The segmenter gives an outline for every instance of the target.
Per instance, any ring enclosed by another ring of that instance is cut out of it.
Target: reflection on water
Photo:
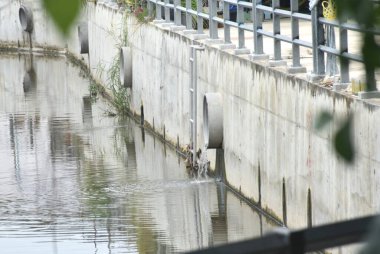
[[[31,56],[0,56],[0,244],[3,253],[160,253],[181,252],[252,237],[259,236],[272,227],[268,221],[231,193],[226,190],[224,185],[209,178],[194,179],[188,176],[183,162],[174,151],[168,149],[151,135],[146,133],[131,121],[107,117],[105,113],[108,106],[102,99],[90,97],[89,81],[75,68],[63,58],[48,59],[36,56],[31,60]]]

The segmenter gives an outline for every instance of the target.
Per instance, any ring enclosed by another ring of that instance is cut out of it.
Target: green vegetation
[[[45,9],[56,25],[62,33],[63,35],[67,36],[69,32],[71,27],[79,15],[82,7],[85,1],[81,0],[43,0],[42,2]]]
[[[113,98],[112,103],[118,113],[124,115],[128,113],[130,102],[130,97],[128,91],[128,89],[121,84],[120,77],[120,58],[118,54],[114,59],[108,71],[108,80],[107,85],[110,90],[112,93]]]

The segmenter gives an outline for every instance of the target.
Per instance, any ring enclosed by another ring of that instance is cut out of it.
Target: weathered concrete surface
[[[200,103],[205,92],[218,92],[223,95],[224,105],[224,143],[226,170],[226,176],[228,183],[247,197],[262,204],[260,205],[283,220],[283,180],[285,183],[287,224],[292,227],[303,227],[307,225],[307,195],[309,188],[311,193],[311,216],[312,224],[319,224],[376,212],[379,207],[379,202],[375,197],[379,193],[378,180],[373,170],[379,166],[379,155],[376,148],[378,132],[373,126],[377,126],[378,107],[334,92],[272,68],[248,61],[246,57],[239,58],[228,52],[224,52],[212,47],[206,46],[206,50],[198,54],[198,101]],[[173,138],[178,135],[182,144],[188,142],[189,118],[188,98],[189,68],[189,46],[194,42],[182,35],[153,25],[144,25],[129,38],[133,51],[134,77],[132,107],[137,111],[143,103],[145,119],[154,125],[159,132],[166,131],[166,136]],[[331,111],[338,121],[352,112],[355,116],[353,129],[355,134],[354,138],[357,149],[357,159],[354,165],[347,165],[335,155],[332,145],[332,136],[337,126],[331,126],[322,133],[316,133],[313,128],[313,121],[322,108]],[[198,140],[202,141],[202,115],[198,114]],[[198,113],[202,110],[202,104],[198,103]],[[259,186],[259,169],[261,177]]]
[[[70,49],[78,58],[80,57],[79,50],[80,49],[77,31],[77,26],[74,26],[67,39],[65,38],[57,31],[53,22],[42,8],[41,5],[41,1],[25,0],[21,3],[30,8],[33,13],[33,23],[34,25],[33,30],[30,34],[23,31],[20,23],[18,14],[20,6],[20,1],[6,0],[0,0],[0,45],[17,45],[21,48],[30,48],[31,44],[33,49],[45,49],[62,50],[70,48]],[[84,20],[87,16],[85,8],[83,12],[80,16],[80,19]],[[88,61],[87,58],[82,60]]]
[[[281,69],[271,68],[261,63],[249,61],[247,55],[238,57],[227,51],[223,51],[211,46],[206,46],[206,50],[198,54],[198,112],[202,112],[202,100],[205,92],[218,92],[223,95],[224,141],[224,150],[226,169],[226,179],[231,186],[281,219],[286,216],[288,226],[295,228],[307,226],[308,217],[308,189],[311,194],[311,220],[313,225],[374,213],[379,210],[380,178],[376,170],[380,165],[379,136],[380,112],[375,100],[361,101],[284,73]],[[159,133],[163,134],[171,141],[179,140],[182,145],[189,143],[189,48],[191,44],[198,43],[179,33],[170,31],[157,25],[137,23],[136,19],[129,17],[124,22],[122,13],[98,2],[98,6],[90,4],[88,8],[90,51],[90,67],[93,74],[105,83],[108,81],[107,72],[117,55],[125,23],[128,31],[128,45],[132,48],[133,68],[133,84],[131,102],[131,109],[139,114],[143,104],[145,120]],[[313,130],[313,120],[324,109],[332,112],[337,121],[342,119],[350,113],[354,115],[353,130],[357,159],[353,165],[348,165],[336,157],[332,144],[332,138],[337,126],[337,122],[319,134]],[[198,139],[203,145],[202,124],[202,114],[198,114]],[[10,40],[11,36],[4,37],[1,32],[0,41]],[[68,47],[74,53],[77,49],[71,43]],[[283,189],[285,189],[286,208],[284,210]],[[58,42],[47,41],[59,46]]]

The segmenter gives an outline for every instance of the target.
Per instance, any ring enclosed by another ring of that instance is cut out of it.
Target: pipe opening
[[[140,110],[140,125],[143,126],[144,126],[145,119],[144,118],[144,107],[145,106],[141,105]]]
[[[26,32],[31,33],[33,30],[33,17],[31,9],[23,5],[19,8],[19,19],[22,29]]]
[[[205,147],[209,149],[212,148],[223,148],[223,113],[222,96],[218,93],[206,93],[204,97],[203,104],[203,133],[204,137]]]
[[[131,88],[132,86],[132,57],[131,48],[129,47],[122,47],[120,51],[120,80],[122,85],[128,88]]]
[[[78,34],[80,45],[80,54],[88,54],[89,52],[89,48],[88,31],[88,23],[86,22],[81,22],[78,27]]]

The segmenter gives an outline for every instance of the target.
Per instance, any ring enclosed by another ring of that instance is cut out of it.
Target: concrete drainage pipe
[[[131,48],[129,47],[122,47],[120,51],[120,78],[121,84],[125,86],[126,87],[131,88],[132,86],[132,55]]]
[[[88,26],[87,22],[81,22],[78,27],[78,34],[80,45],[80,54],[87,54],[89,53],[89,49],[88,32]]]
[[[222,96],[218,93],[207,93],[204,95],[203,106],[203,132],[204,136],[205,144],[207,148],[222,148],[223,144],[223,113]]]
[[[31,33],[33,30],[33,14],[30,8],[27,7],[23,5],[21,5],[21,6],[19,9],[19,19],[22,29],[26,32]]]

